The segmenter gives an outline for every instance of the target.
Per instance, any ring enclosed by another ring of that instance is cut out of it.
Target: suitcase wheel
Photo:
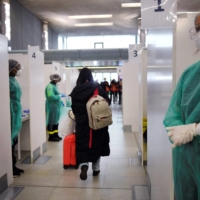
[[[63,168],[66,169],[69,167],[67,165],[63,165]]]

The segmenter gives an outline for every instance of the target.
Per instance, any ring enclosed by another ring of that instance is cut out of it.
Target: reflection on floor
[[[132,133],[123,133],[122,124],[122,111],[120,105],[112,105],[113,112],[113,125],[109,127],[111,154],[109,157],[103,157],[101,160],[101,171],[98,177],[93,177],[92,174],[91,164],[88,173],[88,177],[86,181],[81,181],[79,178],[80,170],[70,169],[64,170],[62,162],[62,151],[63,147],[62,142],[57,143],[49,142],[48,141],[47,150],[43,156],[52,156],[44,165],[38,164],[17,164],[17,167],[25,170],[25,173],[18,178],[14,179],[13,184],[9,187],[15,187],[19,186],[24,188],[14,200],[148,200],[148,195],[146,187],[146,174],[144,168],[140,166],[137,154],[138,149],[134,134]]]

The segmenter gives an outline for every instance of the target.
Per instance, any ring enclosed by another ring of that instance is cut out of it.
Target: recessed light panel
[[[73,19],[82,19],[97,18],[112,18],[112,15],[111,14],[107,14],[105,15],[82,15],[72,16],[68,16],[68,18]]]
[[[74,26],[79,27],[93,26],[111,26],[114,24],[112,23],[108,22],[110,23],[84,23],[74,24]]]
[[[121,6],[124,7],[141,7],[141,3],[122,3]]]

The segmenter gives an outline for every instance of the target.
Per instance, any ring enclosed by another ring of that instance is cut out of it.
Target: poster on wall
[[[176,1],[172,0],[141,0],[141,27],[142,29],[155,28],[169,28],[173,27],[173,25],[177,20],[177,5]]]

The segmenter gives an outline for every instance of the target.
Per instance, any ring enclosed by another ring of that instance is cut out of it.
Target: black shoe
[[[14,169],[13,172],[13,178],[16,178],[20,176],[20,172],[18,170]]]
[[[93,171],[93,176],[98,176],[98,175],[100,172],[100,170],[96,171]]]
[[[81,168],[81,172],[80,177],[81,180],[86,180],[87,178],[87,174],[88,166],[87,165],[83,165]]]
[[[58,134],[59,133],[54,133],[55,137],[59,139],[59,140],[63,140],[62,139]]]
[[[49,137],[48,141],[55,142],[59,142],[61,140],[59,139],[58,138],[54,136],[54,133],[53,135],[49,135]]]
[[[20,169],[16,167],[15,166],[15,170],[20,172],[20,174],[23,174],[24,172],[24,170]]]

